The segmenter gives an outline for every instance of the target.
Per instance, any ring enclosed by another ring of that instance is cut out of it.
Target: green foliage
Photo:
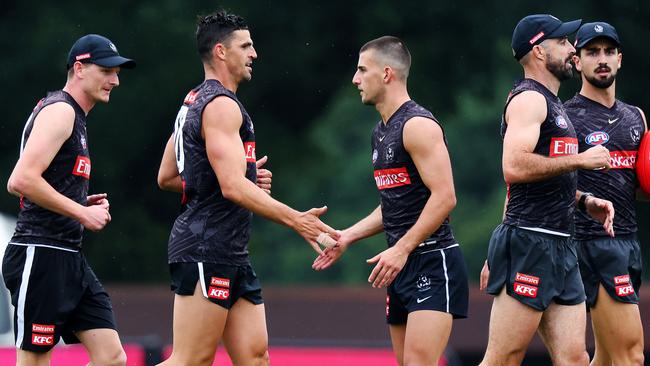
[[[408,2],[335,0],[319,3],[299,1],[224,1],[219,4],[207,1],[147,0],[134,1],[118,0],[109,5],[75,1],[34,5],[30,2],[6,1],[0,9],[0,64],[3,142],[0,146],[0,180],[6,181],[17,158],[21,131],[29,112],[45,91],[61,88],[65,80],[65,60],[69,47],[81,34],[100,33],[114,40],[123,55],[138,59],[138,68],[121,72],[121,86],[112,93],[110,105],[99,105],[89,114],[89,138],[93,163],[91,191],[109,193],[113,221],[103,232],[87,234],[84,249],[99,276],[105,281],[167,281],[166,245],[170,227],[178,211],[180,196],[159,191],[155,183],[158,165],[177,110],[184,95],[204,77],[195,49],[194,33],[196,16],[222,7],[242,15],[248,20],[258,53],[252,83],[242,85],[238,93],[255,122],[258,155],[270,155],[269,167],[274,173],[273,196],[301,211],[326,204],[330,209],[323,219],[334,228],[346,228],[378,206],[378,195],[372,181],[370,132],[380,118],[372,107],[364,106],[350,81],[355,70],[358,49],[366,41],[388,33],[404,39],[414,56],[409,85],[412,98],[432,111],[444,126],[452,160],[458,204],[452,215],[452,226],[465,254],[472,280],[477,280],[492,229],[501,221],[505,188],[501,172],[499,124],[504,100],[514,80],[521,77],[521,69],[511,57],[510,36],[515,23],[527,13],[553,13],[562,19],[606,20],[616,26],[623,42],[624,60],[617,84],[618,95],[627,102],[646,108],[643,74],[650,57],[642,41],[650,37],[647,21],[649,3],[636,0],[609,1],[539,2],[414,1]],[[256,217],[250,249],[254,265],[264,283],[364,283],[371,269],[364,261],[386,247],[383,234],[354,245],[333,268],[320,274],[310,270],[314,250],[288,229]],[[17,198],[0,194],[0,210],[14,215],[18,207]],[[644,223],[649,215],[647,205],[638,209],[642,240],[648,235]],[[560,96],[568,99],[580,85],[574,80],[563,85]]]

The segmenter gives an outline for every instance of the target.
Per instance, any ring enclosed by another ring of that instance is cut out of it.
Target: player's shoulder
[[[505,110],[506,120],[508,124],[513,117],[517,119],[532,120],[541,123],[546,119],[547,111],[547,106],[546,97],[538,91],[532,90],[527,90],[519,93],[512,97]]]

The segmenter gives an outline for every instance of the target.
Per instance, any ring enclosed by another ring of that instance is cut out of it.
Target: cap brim
[[[599,34],[592,37],[583,38],[579,43],[576,43],[574,47],[577,49],[581,49],[588,44],[588,43],[597,38],[606,38],[611,40],[617,47],[620,46],[620,42],[616,39],[609,35],[601,34]]]
[[[560,26],[548,35],[544,37],[548,39],[551,38],[559,38],[567,36],[576,32],[579,28],[582,22],[582,18],[577,20],[575,20],[561,24]]]
[[[126,58],[119,56],[113,56],[97,60],[89,61],[100,66],[107,67],[119,67],[129,69],[135,68],[136,64],[134,60]]]

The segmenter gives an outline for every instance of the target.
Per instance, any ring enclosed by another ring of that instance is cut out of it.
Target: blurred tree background
[[[101,233],[86,233],[84,248],[97,274],[106,282],[168,282],[166,251],[169,230],[178,211],[180,197],[159,190],[156,183],[158,165],[178,108],[187,91],[202,81],[203,71],[195,49],[195,16],[223,8],[242,15],[248,21],[258,54],[252,81],[241,86],[237,94],[250,113],[256,126],[258,156],[269,155],[268,167],[274,172],[273,196],[300,210],[327,204],[329,211],[323,220],[335,227],[344,229],[379,205],[370,162],[370,132],[379,117],[373,108],[362,105],[350,81],[355,70],[359,47],[370,39],[389,34],[403,38],[414,56],[409,85],[411,97],[432,111],[446,128],[459,203],[452,215],[454,231],[464,250],[472,280],[477,280],[492,229],[500,222],[505,191],[501,170],[500,114],[511,84],[523,74],[510,53],[510,37],[517,20],[530,13],[551,13],[562,19],[606,20],[616,27],[623,42],[624,66],[618,78],[618,97],[649,112],[644,72],[650,58],[644,42],[650,38],[650,3],[641,0],[516,2],[498,1],[329,1],[324,3],[299,1],[243,1],[117,0],[107,4],[77,1],[36,3],[10,0],[0,6],[0,75],[2,79],[0,98],[4,117],[0,121],[0,180],[5,183],[17,158],[21,131],[33,105],[48,91],[64,86],[66,55],[74,40],[87,33],[100,33],[114,41],[123,55],[137,59],[138,68],[121,72],[121,86],[112,92],[110,105],[97,105],[88,118],[93,166],[91,192],[109,192],[113,222]],[[385,247],[383,234],[354,245],[334,268],[319,274],[309,268],[315,253],[302,239],[288,229],[256,217],[250,246],[253,263],[264,283],[296,284],[301,283],[358,284],[364,282],[370,270],[364,261]],[[642,242],[650,241],[649,205],[638,205]],[[0,197],[0,212],[16,215],[19,200],[3,193]],[[577,91],[580,83],[574,79],[562,86],[560,97],[567,99]]]

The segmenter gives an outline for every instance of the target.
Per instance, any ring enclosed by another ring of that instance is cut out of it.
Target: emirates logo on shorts
[[[33,325],[32,323],[32,332],[53,334],[55,330],[55,325],[46,325],[38,324],[34,323]]]
[[[617,285],[625,284],[629,284],[630,280],[629,274],[627,274],[625,275],[615,276],[614,279],[614,284]]]
[[[212,277],[211,276],[211,281],[210,283],[212,286],[216,286],[228,288],[230,287],[230,280],[226,278]]]
[[[534,276],[517,272],[515,277],[515,281],[513,287],[514,292],[520,295],[532,298],[536,298],[538,291],[538,286],[540,282],[539,277]]]

